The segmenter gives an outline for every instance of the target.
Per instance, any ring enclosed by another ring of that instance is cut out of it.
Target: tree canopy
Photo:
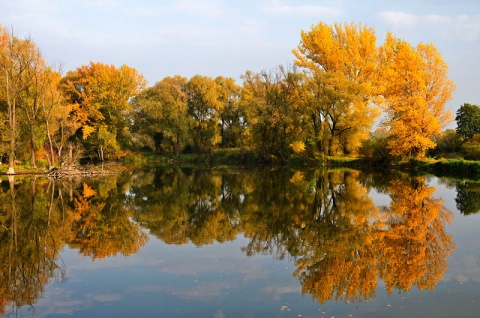
[[[463,103],[457,111],[455,121],[456,119],[457,125],[456,132],[466,141],[472,139],[474,135],[480,133],[480,106],[475,105],[467,103]]]
[[[420,43],[417,47],[413,47],[405,41],[398,39],[388,32],[385,42],[381,48],[380,58],[382,67],[383,86],[382,91],[387,109],[387,118],[383,125],[389,127],[391,138],[389,145],[390,151],[395,156],[424,157],[427,150],[435,146],[433,138],[440,134],[442,129],[453,119],[449,111],[444,110],[446,102],[450,100],[455,87],[453,82],[448,78],[447,73],[448,68],[437,49],[431,44]]]
[[[368,132],[380,112],[375,100],[379,91],[376,90],[378,51],[374,29],[361,25],[337,23],[331,26],[321,22],[311,27],[311,31],[301,31],[301,41],[297,48],[293,50],[296,64],[305,69],[308,75],[306,98],[308,102],[305,110],[310,118],[308,123],[312,127],[309,139],[313,141],[317,151],[324,151],[331,155],[338,152],[348,154],[358,149],[360,142],[368,137]]]

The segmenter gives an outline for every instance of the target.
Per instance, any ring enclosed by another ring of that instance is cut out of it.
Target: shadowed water
[[[249,170],[233,169],[201,170],[170,167],[127,173],[95,179],[51,180],[40,178],[3,178],[0,189],[0,312],[3,316],[67,317],[300,317],[476,317],[480,308],[480,249],[477,245],[480,222],[480,185],[474,182],[459,182],[395,174],[367,173],[351,170],[319,170],[263,169]]]

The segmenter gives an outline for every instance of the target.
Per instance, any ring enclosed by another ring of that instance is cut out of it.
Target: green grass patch
[[[429,159],[422,160],[414,158],[401,162],[394,168],[408,171],[412,173],[429,173],[441,177],[445,177],[457,179],[465,179],[476,180],[480,179],[480,161],[457,159],[439,159],[441,160]]]
[[[352,165],[363,164],[363,162],[361,158],[351,157],[328,157],[324,160],[329,164],[340,165]]]
[[[466,178],[475,180],[480,179],[480,161],[463,160],[453,159],[451,160],[440,160],[434,163],[429,164],[427,167],[428,170],[436,175],[441,176],[453,176],[459,178]]]

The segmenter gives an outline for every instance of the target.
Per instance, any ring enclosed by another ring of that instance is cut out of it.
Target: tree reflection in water
[[[451,236],[447,234],[444,227],[451,219],[452,213],[444,208],[441,200],[432,197],[435,188],[426,185],[424,178],[401,177],[377,181],[356,171],[316,171],[264,170],[252,172],[241,172],[198,171],[186,173],[179,169],[156,170],[155,183],[144,181],[148,186],[135,188],[134,210],[139,211],[136,215],[137,220],[163,241],[178,244],[189,242],[200,245],[233,240],[238,233],[242,233],[251,241],[242,249],[247,255],[262,254],[274,255],[279,258],[293,257],[296,267],[295,276],[301,281],[303,294],[309,294],[321,303],[330,300],[359,301],[375,297],[378,277],[385,281],[389,294],[394,290],[407,291],[415,285],[420,289],[433,289],[447,267],[447,257],[452,253],[454,246]],[[369,196],[368,187],[363,185],[359,180],[369,180],[370,185],[380,185],[378,190],[390,193],[391,202],[389,207],[377,207]],[[141,180],[148,180],[146,175]]]
[[[321,303],[331,299],[337,300],[356,301],[373,298],[377,287],[377,278],[381,278],[385,283],[388,294],[394,290],[407,291],[415,285],[420,289],[433,289],[447,268],[447,258],[454,250],[453,238],[446,233],[444,225],[450,221],[452,213],[444,208],[441,200],[431,197],[435,189],[425,185],[424,178],[391,179],[389,189],[391,199],[390,206],[381,209],[373,207],[363,187],[357,182],[344,182],[345,190],[336,197],[349,203],[334,205],[333,212],[344,217],[341,228],[326,219],[311,223],[316,228],[314,236],[320,236],[321,240],[309,240],[311,249],[298,256],[296,276],[301,280],[303,292],[310,294]],[[335,193],[326,193],[329,202],[333,200]]]
[[[468,215],[478,213],[480,210],[480,183],[472,181],[462,181],[457,184],[456,189],[457,195],[455,200],[457,209],[464,215]]]
[[[21,180],[23,182],[17,182],[12,176],[8,180],[2,181],[0,191],[0,313],[15,312],[20,306],[31,306],[40,297],[44,287],[52,277],[63,279],[65,272],[61,265],[56,264],[56,259],[65,239],[65,234],[62,228],[62,220],[59,214],[54,212],[55,198],[50,194],[55,191],[54,186],[46,180],[38,181],[34,178]]]
[[[59,253],[66,244],[92,259],[136,253],[148,241],[144,229],[168,244],[192,243],[198,246],[234,240],[241,233],[250,240],[242,249],[246,255],[263,254],[292,258],[296,267],[293,274],[301,283],[303,292],[322,304],[328,300],[360,301],[374,297],[379,277],[384,281],[388,292],[407,291],[413,287],[433,289],[447,268],[447,258],[455,248],[451,236],[446,233],[445,226],[453,214],[444,208],[441,200],[433,198],[434,188],[426,185],[424,178],[367,175],[356,171],[265,169],[253,171],[234,170],[182,170],[176,166],[89,180],[61,180],[31,179],[3,180],[0,189],[0,308],[2,313],[26,305],[32,306],[41,295],[45,285],[53,278],[62,279],[66,270],[58,260]],[[377,207],[368,194],[371,187],[391,195],[389,206]]]
[[[137,252],[147,241],[147,236],[138,225],[130,221],[133,212],[124,208],[125,195],[120,192],[125,181],[116,176],[105,180],[98,180],[89,184],[80,181],[64,180],[58,181],[32,177],[14,180],[13,176],[1,182],[0,193],[0,314],[16,314],[18,309],[23,306],[33,306],[41,296],[45,286],[52,279],[64,279],[67,271],[58,256],[66,243],[77,248],[84,254],[96,258],[111,256],[120,253],[127,255]]]

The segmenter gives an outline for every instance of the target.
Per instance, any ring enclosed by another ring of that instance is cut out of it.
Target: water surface
[[[3,179],[0,188],[0,310],[4,316],[63,317],[417,317],[478,317],[480,300],[480,250],[477,243],[480,223],[480,185],[474,182],[454,182],[431,177],[413,177],[395,174],[375,174],[349,170],[320,170],[262,169],[252,170],[232,169],[199,170],[170,167],[128,173],[96,179],[52,180],[37,178]]]

